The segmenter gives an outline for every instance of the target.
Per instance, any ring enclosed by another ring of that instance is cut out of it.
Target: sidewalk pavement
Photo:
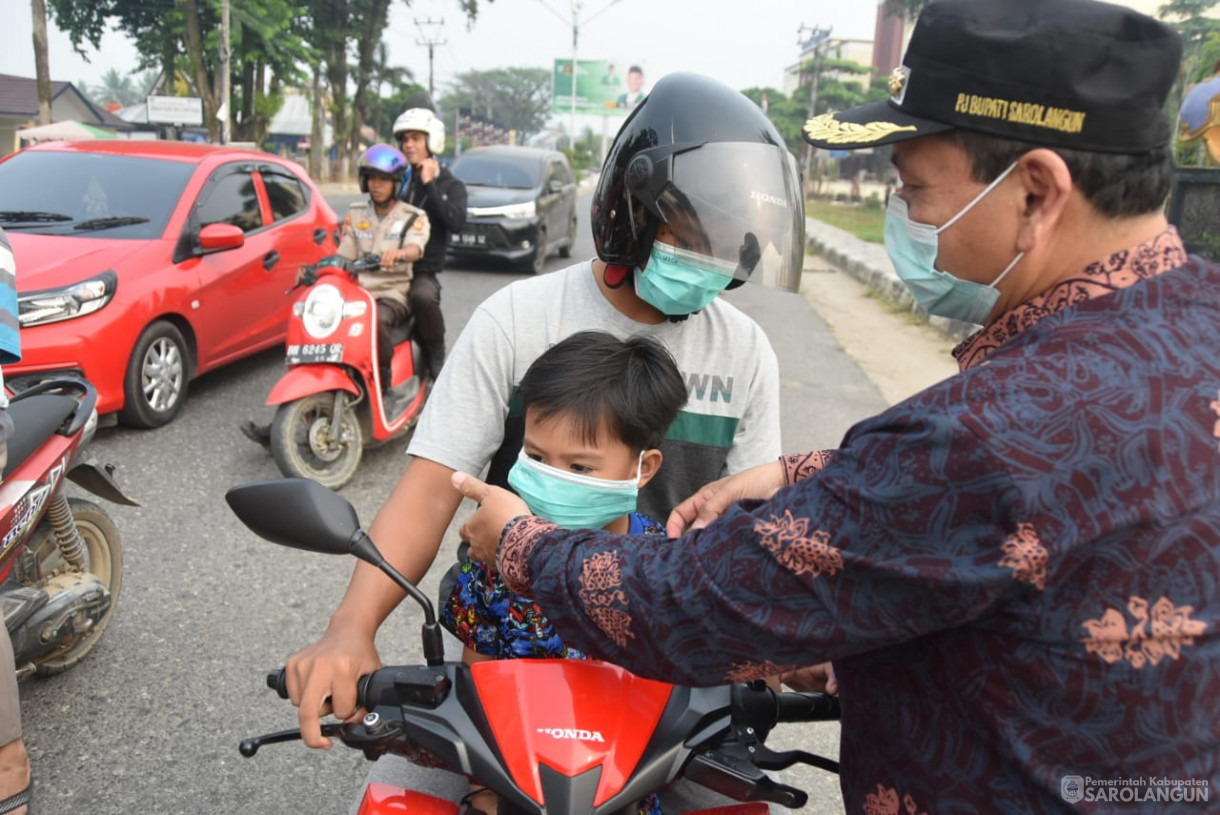
[[[812,218],[806,218],[806,241],[808,250],[821,256],[837,268],[877,292],[885,299],[921,313],[925,313],[915,302],[908,289],[898,277],[883,245],[863,240],[847,232]],[[961,340],[977,329],[974,325],[926,314],[929,324],[956,342]]]

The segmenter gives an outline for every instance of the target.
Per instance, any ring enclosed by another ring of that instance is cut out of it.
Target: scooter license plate
[[[286,360],[290,364],[328,363],[337,363],[342,360],[343,352],[343,343],[308,343],[306,344],[291,344],[287,346]]]

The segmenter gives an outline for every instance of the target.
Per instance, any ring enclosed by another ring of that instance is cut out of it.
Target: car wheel
[[[166,321],[157,321],[147,328],[137,342],[129,362],[124,385],[125,403],[119,414],[119,421],[126,426],[141,428],[153,428],[165,425],[173,419],[179,411],[185,399],[189,382],[189,352],[186,341],[176,326]]]
[[[577,233],[577,220],[574,214],[568,232],[567,241],[564,246],[560,248],[558,253],[560,258],[566,259],[571,257],[573,251]]]
[[[527,261],[525,267],[526,269],[536,275],[543,274],[547,255],[547,234],[545,228],[540,228],[538,232],[536,247],[534,253]]]

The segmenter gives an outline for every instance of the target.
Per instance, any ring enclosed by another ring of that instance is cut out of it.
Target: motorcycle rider
[[[430,376],[434,379],[441,369],[446,355],[444,321],[440,306],[440,286],[437,276],[442,270],[451,234],[459,232],[465,223],[467,198],[465,185],[434,158],[446,148],[444,122],[427,108],[409,108],[395,120],[392,128],[394,137],[412,168],[410,179],[401,192],[402,199],[427,213],[432,231],[422,257],[414,266],[414,281],[409,293],[410,309],[416,320],[416,333],[423,351]]]
[[[408,292],[413,286],[413,266],[423,255],[430,233],[430,219],[422,209],[396,199],[395,194],[408,170],[407,160],[400,151],[389,145],[379,144],[366,149],[357,167],[361,191],[369,194],[369,199],[352,203],[346,215],[338,253],[352,262],[368,254],[380,254],[381,271],[360,273],[359,282],[378,302],[378,346],[383,392],[390,392],[390,363],[393,353],[390,330],[405,321],[409,315]]]
[[[795,163],[770,121],[747,97],[711,79],[690,74],[670,74],[638,106],[615,138],[594,195],[592,221],[598,258],[549,274],[514,282],[490,297],[475,311],[456,342],[448,371],[438,379],[412,438],[408,466],[369,530],[384,555],[409,579],[418,583],[432,563],[461,500],[449,482],[456,469],[479,472],[490,464],[492,480],[503,483],[521,448],[524,419],[513,406],[515,387],[528,366],[549,347],[579,330],[605,330],[621,338],[639,334],[657,338],[674,356],[690,388],[691,399],[661,447],[667,465],[639,494],[640,513],[662,515],[706,481],[780,455],[778,363],[763,329],[717,294],[749,276],[792,288],[799,279],[803,249],[803,208]],[[329,744],[319,733],[319,717],[331,710],[346,718],[354,712],[357,677],[380,666],[373,635],[404,594],[376,570],[358,563],[347,593],[322,639],[288,660],[289,697],[299,708],[303,741],[314,748]],[[685,174],[680,185],[669,180],[675,159]],[[466,793],[463,779],[452,789],[436,794]]]
[[[395,147],[378,143],[367,149],[358,161],[359,188],[370,197],[350,204],[344,220],[342,236],[337,253],[351,262],[369,254],[380,254],[381,270],[374,272],[359,272],[359,284],[376,298],[378,317],[378,341],[379,375],[388,413],[395,414],[394,400],[409,393],[395,394],[391,384],[391,363],[393,352],[390,329],[406,320],[409,314],[408,291],[412,286],[413,264],[421,258],[430,235],[430,220],[423,210],[397,199],[395,194],[408,170],[406,158]],[[249,438],[264,446],[269,446],[271,425],[247,420],[240,429]],[[297,283],[310,285],[317,280],[313,269],[304,269],[298,274]]]
[[[0,621],[0,813],[26,814],[30,797],[30,765],[22,737],[19,696],[12,644],[7,628]],[[14,257],[4,234],[0,229],[0,363],[7,364],[21,360]],[[7,462],[7,442],[14,432],[13,422],[8,413],[8,399],[4,389],[2,372],[0,372],[0,481]]]

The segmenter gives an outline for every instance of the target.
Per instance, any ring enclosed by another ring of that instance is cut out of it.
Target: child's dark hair
[[[641,450],[659,447],[669,427],[688,399],[685,383],[670,352],[651,338],[637,336],[622,340],[602,331],[582,331],[567,337],[539,356],[526,372],[518,388],[523,411],[533,409],[539,421],[562,415],[569,417],[587,443],[596,443],[599,423],[603,418],[611,434],[634,449]]]

